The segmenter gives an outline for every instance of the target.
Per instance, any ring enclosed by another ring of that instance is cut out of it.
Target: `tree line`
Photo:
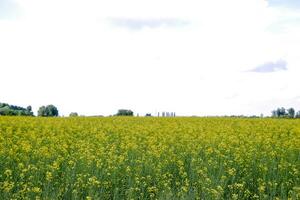
[[[297,112],[296,113],[294,108],[285,109],[284,107],[280,107],[282,108],[277,108],[277,109],[272,111],[272,117],[277,118],[300,118],[300,111]]]
[[[0,103],[0,115],[13,116],[33,116],[32,107],[30,106],[25,107],[27,108],[19,107],[21,106],[10,105],[6,103]]]
[[[10,105],[6,103],[0,103],[0,116],[34,116],[34,114],[31,106],[27,106],[26,108],[20,107],[21,106]],[[272,113],[271,117],[276,118],[300,118],[300,111],[296,112],[294,108],[284,109],[286,108],[282,107],[276,109],[272,111]],[[46,117],[55,117],[59,116],[59,112],[56,106],[55,106],[51,104],[50,105],[42,106],[38,109],[37,116]],[[112,116],[133,116],[134,114],[135,113],[131,110],[125,109],[119,109],[117,113]],[[71,112],[69,116],[71,117],[75,117],[79,116],[77,112]],[[147,112],[146,116],[151,116],[151,114]],[[235,116],[228,116],[231,117],[237,117]],[[175,112],[174,115],[175,117]],[[240,117],[242,116],[237,116]]]
[[[5,116],[34,116],[34,114],[31,106],[27,106],[26,108],[20,107],[21,106],[10,105],[6,103],[0,103],[0,115]],[[49,117],[54,117],[59,115],[58,110],[54,105],[48,105],[46,106],[41,106],[38,111],[38,116]]]
[[[34,116],[34,114],[32,111],[32,107],[30,106],[25,107],[27,108],[19,107],[21,106],[10,105],[6,103],[0,103],[0,116]],[[59,116],[59,112],[57,107],[51,104],[50,105],[42,106],[38,109],[37,116],[46,117],[55,117]],[[135,113],[131,110],[123,109],[119,109],[117,113],[113,116],[133,116],[134,114]],[[68,115],[71,117],[75,117],[79,116],[77,112],[72,112]]]

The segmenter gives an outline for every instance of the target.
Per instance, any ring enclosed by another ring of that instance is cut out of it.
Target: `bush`
[[[117,116],[133,116],[134,112],[133,114],[133,111],[124,109],[119,109],[116,115]]]

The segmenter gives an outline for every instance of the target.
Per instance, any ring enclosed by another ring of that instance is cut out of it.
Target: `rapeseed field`
[[[121,117],[99,118],[45,118],[23,117],[0,117],[0,199],[143,199],[300,199],[300,120],[272,119],[195,118],[163,118]]]

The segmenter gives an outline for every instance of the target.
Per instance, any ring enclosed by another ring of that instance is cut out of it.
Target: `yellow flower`
[[[260,193],[263,193],[265,191],[265,187],[266,186],[262,185],[261,186],[260,185],[258,189]]]
[[[12,170],[8,169],[6,169],[4,173],[7,177],[8,177],[12,175]]]
[[[35,193],[40,193],[41,191],[42,190],[38,187],[33,187],[31,191]]]
[[[228,170],[228,174],[232,176],[235,176],[236,172],[236,169],[234,168],[232,168]]]
[[[12,190],[14,186],[14,182],[4,181],[3,186],[2,187],[4,191],[8,193],[9,192]]]
[[[47,181],[51,181],[53,177],[51,172],[46,172],[46,179]]]

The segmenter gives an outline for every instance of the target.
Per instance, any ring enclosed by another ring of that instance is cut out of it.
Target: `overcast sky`
[[[280,106],[300,109],[300,0],[294,0],[125,0],[0,0],[0,101],[21,106],[32,105],[35,111],[42,105],[53,104],[57,106],[61,115],[67,115],[73,111],[86,115],[106,115],[113,114],[120,108],[132,109],[136,113],[145,114],[146,112],[173,111],[180,115],[207,115],[242,114],[246,115],[261,114],[270,115],[272,109]]]

